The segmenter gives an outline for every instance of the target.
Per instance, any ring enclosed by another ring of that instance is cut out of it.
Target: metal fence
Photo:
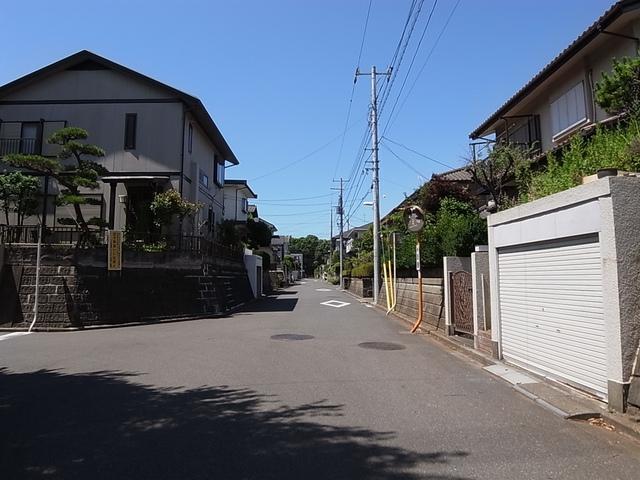
[[[230,246],[221,244],[205,237],[194,235],[140,233],[128,233],[125,239],[125,249],[150,252],[185,252],[215,259],[224,259],[232,261],[242,261],[244,252],[243,246]],[[91,229],[88,241],[83,231],[77,227],[57,227],[45,227],[43,232],[42,243],[53,245],[76,245],[82,243],[83,247],[100,246],[106,245],[106,229]],[[39,225],[25,225],[21,226],[5,225],[0,225],[0,244],[10,245],[15,244],[34,244],[38,243]]]

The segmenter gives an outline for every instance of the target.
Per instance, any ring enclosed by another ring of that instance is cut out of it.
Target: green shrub
[[[353,267],[351,271],[351,277],[360,278],[368,278],[373,277],[373,263],[363,263]]]
[[[549,154],[547,165],[543,172],[531,174],[528,184],[523,191],[520,201],[525,202],[533,200],[580,185],[583,177],[595,174],[599,170],[605,168],[615,168],[625,171],[638,171],[640,167],[640,126],[636,121],[632,121],[627,124],[610,129],[598,128],[595,134],[588,139],[579,134],[575,135],[568,146],[558,155]]]

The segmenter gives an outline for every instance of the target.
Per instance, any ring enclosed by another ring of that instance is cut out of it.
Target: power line
[[[328,193],[330,194],[325,194],[321,195],[306,197],[293,198],[273,199],[256,199],[256,201],[267,202],[293,201],[302,200],[308,200],[320,198],[324,198],[335,195],[334,193]]]
[[[395,141],[385,136],[382,140],[388,141],[405,149],[413,153],[418,155],[431,161],[439,164],[450,169],[454,169],[457,168],[445,163],[435,159],[429,156],[412,149],[401,143]]]
[[[424,27],[423,31],[413,55],[405,76],[399,91],[397,95],[388,118],[391,119],[396,108],[410,74],[416,58],[428,29],[438,2],[438,0],[434,0],[432,7]],[[385,134],[389,124],[389,121],[386,122],[382,135]]]
[[[347,129],[351,114],[353,100],[357,78],[356,76],[353,82],[349,101],[348,105],[347,116],[341,142],[333,176],[335,178],[337,172],[341,161]],[[372,4],[372,0],[370,0],[367,11],[359,53],[357,63],[356,72],[360,65],[369,20]]]
[[[267,202],[269,203],[263,204],[263,206],[268,207],[272,206],[293,207],[297,207],[318,206],[329,206],[332,204],[330,203],[277,203]]]
[[[249,181],[255,181],[266,177],[280,172],[301,162],[311,157],[326,148],[333,143],[342,137],[343,133],[341,133],[324,144],[311,152],[283,166],[262,175],[249,179]],[[348,130],[352,128],[363,120],[361,120],[353,123],[346,129]]]
[[[420,77],[439,43],[451,20],[462,0],[457,0],[442,28],[436,40],[414,80],[410,88],[399,107],[394,118],[390,118],[389,122],[385,127],[385,132],[391,127],[399,115],[399,114],[416,85]]]
[[[412,166],[410,163],[403,159],[394,152],[389,146],[382,142],[382,146],[386,149],[406,166],[413,171],[426,180],[427,176],[422,173]]]
[[[322,210],[303,212],[299,212],[282,214],[265,214],[264,217],[285,216],[295,216],[319,214],[320,213],[326,214],[326,209],[322,209]]]

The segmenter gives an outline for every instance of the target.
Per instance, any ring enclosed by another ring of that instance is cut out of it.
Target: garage
[[[567,382],[606,398],[607,394],[607,359],[605,325],[603,303],[602,258],[597,234],[501,248],[497,249],[498,265],[498,290],[501,320],[501,345],[503,358],[536,372]]]

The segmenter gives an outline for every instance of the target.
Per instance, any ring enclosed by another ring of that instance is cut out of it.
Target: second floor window
[[[224,186],[225,172],[224,160],[219,160],[217,156],[214,156],[214,169],[215,169],[214,173],[215,175],[214,180],[217,185],[221,187]]]
[[[552,128],[554,137],[560,136],[587,119],[584,87],[584,83],[581,81],[551,103],[551,108]]]
[[[137,114],[133,113],[127,113],[125,117],[125,128],[124,149],[136,149],[137,120]]]
[[[241,203],[242,201],[242,211],[243,213],[247,213],[248,207],[248,201],[246,198],[242,198]]]
[[[193,147],[193,127],[191,123],[189,123],[188,130],[188,152],[191,153],[192,153]]]
[[[200,171],[200,176],[199,174],[200,180],[200,184],[204,186],[205,188],[209,188],[209,177],[202,171]]]

